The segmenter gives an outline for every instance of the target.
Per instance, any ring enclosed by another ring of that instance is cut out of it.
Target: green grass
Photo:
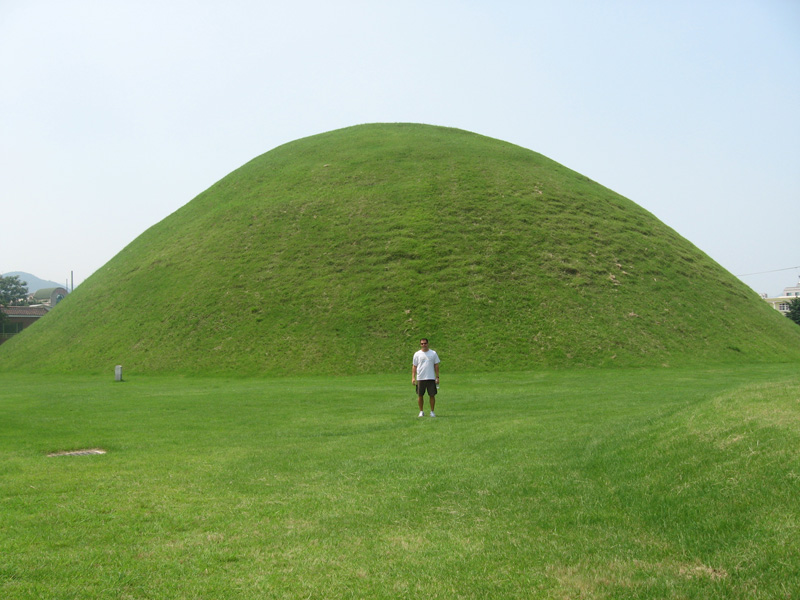
[[[800,596],[800,378],[795,365],[761,365],[735,368],[544,370],[495,375],[444,374],[436,419],[419,419],[408,375],[275,379],[138,377],[116,384],[112,377],[5,375],[0,379],[0,598],[44,598],[788,598]],[[97,447],[108,450],[103,456],[47,457],[50,452]]]
[[[451,360],[450,373],[485,369],[485,346],[491,342],[494,362],[509,371],[545,367],[646,366],[800,361],[800,329],[772,309],[751,290],[689,242],[632,201],[533,151],[460,130],[409,124],[361,125],[311,137],[278,147],[241,167],[143,234],[88,279],[43,320],[0,347],[0,372],[104,373],[121,363],[129,372],[264,375],[383,373],[405,362],[409,344],[425,336]]]

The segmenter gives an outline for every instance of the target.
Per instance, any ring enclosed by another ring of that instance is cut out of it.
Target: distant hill
[[[483,372],[550,367],[662,366],[800,360],[800,329],[691,243],[630,200],[533,151],[462,130],[414,124],[362,125],[310,137],[281,146],[242,166],[140,236],[83,283],[44,319],[0,346],[0,370],[106,371],[118,364],[135,373],[261,374],[272,375],[397,372],[409,377],[411,355],[424,335],[441,355],[444,371]]]
[[[29,293],[34,293],[41,289],[57,287],[64,287],[65,282],[60,283],[41,279],[29,273],[21,272],[10,272],[2,274],[4,277],[11,276],[19,276],[20,280],[27,283],[27,286]]]

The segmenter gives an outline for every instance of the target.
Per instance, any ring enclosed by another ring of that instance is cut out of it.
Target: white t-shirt
[[[417,367],[417,372],[416,376],[417,380],[434,380],[436,377],[434,365],[441,362],[436,351],[430,349],[426,352],[420,350],[415,353],[413,357],[413,365]]]

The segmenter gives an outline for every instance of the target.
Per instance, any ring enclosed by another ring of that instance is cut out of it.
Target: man
[[[430,405],[430,417],[435,417],[434,406],[435,408],[435,399],[439,382],[439,366],[440,360],[436,351],[428,348],[428,338],[422,338],[420,341],[421,348],[414,354],[412,362],[412,384],[416,385],[417,389],[419,410],[420,410],[418,417],[424,417],[424,393],[428,393]]]

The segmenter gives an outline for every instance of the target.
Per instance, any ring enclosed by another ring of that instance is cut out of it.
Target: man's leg
[[[422,395],[418,395],[418,399],[419,409],[421,411],[423,411],[424,403],[424,396]]]
[[[433,396],[429,396],[430,408],[431,412],[434,412],[435,402],[436,397],[434,394]]]

